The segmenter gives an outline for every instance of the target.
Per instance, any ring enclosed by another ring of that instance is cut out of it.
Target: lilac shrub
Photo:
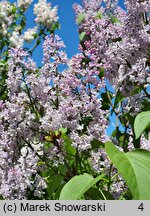
[[[95,177],[102,173],[106,176],[94,187],[98,194],[103,194],[106,199],[132,199],[125,182],[112,165],[105,151],[105,143],[112,140],[120,151],[127,152],[140,147],[149,150],[149,135],[147,130],[139,139],[136,139],[133,127],[133,123],[137,113],[149,108],[149,95],[148,90],[149,78],[149,55],[150,39],[149,22],[147,14],[150,8],[150,1],[125,1],[126,11],[118,6],[118,1],[83,0],[83,6],[74,4],[79,34],[79,53],[68,59],[63,41],[54,32],[58,26],[57,6],[53,8],[49,2],[39,0],[34,6],[35,21],[38,25],[23,32],[23,21],[20,22],[20,28],[11,26],[18,10],[20,10],[21,19],[24,20],[24,13],[33,1],[18,1],[16,5],[3,0],[0,9],[1,18],[7,25],[2,27],[0,34],[0,40],[2,36],[9,44],[2,46],[2,69],[6,73],[1,83],[5,82],[6,88],[2,93],[2,97],[0,101],[0,156],[1,160],[0,171],[0,194],[3,199],[58,199],[62,186],[77,174],[89,173]],[[41,40],[41,36],[45,36],[43,44],[43,56],[41,67],[37,67],[31,56]],[[109,136],[106,130],[111,123],[111,114],[115,115],[116,123],[114,132]],[[24,42],[30,43],[35,39],[35,45],[30,49],[24,49]],[[61,70],[63,64],[66,69]],[[90,197],[86,193],[85,198]],[[110,85],[114,88],[111,91]]]

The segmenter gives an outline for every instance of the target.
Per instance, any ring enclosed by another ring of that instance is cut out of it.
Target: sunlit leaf
[[[143,112],[137,115],[135,119],[134,126],[135,136],[136,134],[136,139],[138,139],[145,129],[149,127],[150,125],[150,111],[146,111],[144,112]]]
[[[150,182],[150,152],[142,149],[138,149],[127,153],[120,152],[115,146],[112,142],[107,142],[105,145],[106,151],[108,156],[112,162],[118,170],[118,171],[123,177],[130,189],[133,196],[133,199],[138,200],[149,200],[150,198],[150,186],[149,188]]]
[[[77,24],[81,24],[85,19],[85,14],[83,13],[79,13],[79,15],[77,17]]]
[[[95,184],[101,179],[105,176],[103,175],[101,175],[95,178],[95,179],[90,175],[86,173],[85,173],[82,175],[76,176],[71,179],[70,181],[66,183],[61,192],[59,200],[76,200],[80,199],[81,196],[91,187]]]

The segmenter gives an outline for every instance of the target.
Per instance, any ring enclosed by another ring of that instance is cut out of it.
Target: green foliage
[[[57,22],[53,24],[50,30],[48,30],[51,34],[55,34],[54,33],[56,29],[60,29],[60,24],[61,23]]]
[[[103,174],[95,178],[95,179],[90,175],[86,173],[85,173],[82,175],[76,176],[71,179],[68,183],[66,183],[61,192],[60,196],[60,200],[77,200],[81,198],[87,190],[97,183],[100,180],[105,176]]]
[[[98,76],[99,76],[99,78],[105,77],[104,76],[104,68],[100,68],[100,72]]]
[[[95,200],[104,200],[104,198],[102,194],[99,190],[99,189],[95,187],[92,187],[88,189],[85,193],[85,195],[86,195],[88,199]]]
[[[103,17],[103,16],[99,11],[95,17],[97,19],[102,19]]]
[[[17,10],[17,9],[14,4],[11,4],[12,8],[12,13],[15,14]]]
[[[100,142],[99,140],[93,139],[93,141],[91,141],[92,150],[93,149],[103,148],[104,144],[105,143]]]
[[[107,142],[105,147],[107,152],[108,156],[119,172],[123,177],[130,189],[132,193],[134,201],[135,200],[146,200],[150,199],[150,186],[149,188],[150,182],[150,152],[147,151],[142,149],[138,149],[127,153],[120,152],[115,146],[112,142]]]
[[[102,103],[102,109],[107,110],[109,110],[111,103],[110,105],[110,101],[112,98],[112,93],[110,91],[106,91],[108,92],[101,93]]]
[[[86,33],[85,32],[81,32],[79,35],[79,38],[81,42],[83,41],[86,35]]]
[[[77,24],[81,24],[85,19],[85,14],[83,13],[79,13],[77,17]]]
[[[117,23],[121,24],[121,22],[118,18],[111,14],[110,15],[110,20],[113,24]]]
[[[150,127],[150,111],[146,111],[144,112],[143,112],[137,115],[135,119],[134,125],[134,129],[136,137],[137,140],[141,135],[145,129]]]
[[[55,194],[55,193],[61,184],[63,184],[63,177],[62,177],[59,175],[52,175],[54,176],[49,176],[47,179],[47,190],[49,198],[49,199],[53,197],[52,196],[56,195]]]
[[[26,26],[26,18],[27,17],[23,16],[21,22],[20,23],[21,29],[24,29]]]
[[[124,100],[125,97],[124,96],[119,89],[116,94],[115,100],[114,103],[114,108],[116,108],[120,102]]]

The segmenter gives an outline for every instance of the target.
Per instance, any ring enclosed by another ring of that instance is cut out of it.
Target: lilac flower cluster
[[[5,36],[8,34],[8,26],[12,24],[14,18],[14,14],[12,13],[13,9],[13,7],[10,3],[10,2],[3,0],[2,0],[0,4],[0,29],[1,27],[0,31],[0,35],[4,37]]]
[[[124,94],[129,96],[133,89],[135,84],[143,85],[145,88],[149,81],[149,51],[150,43],[149,18],[147,14],[150,10],[150,0],[143,1],[139,1],[135,0],[130,1],[126,0],[125,3],[127,10],[127,12],[122,9],[117,5],[117,1],[105,1],[106,7],[103,6],[103,1],[99,0],[100,1],[95,0],[93,1],[83,1],[85,7],[82,7],[76,4],[74,6],[76,13],[77,18],[77,22],[79,25],[79,33],[85,34],[81,50],[90,58],[93,68],[104,68],[105,74],[109,81],[114,85],[116,89],[119,88]],[[80,18],[81,16],[82,13],[82,19]]]
[[[34,68],[32,62],[27,62],[25,63],[23,58],[26,57],[26,53],[19,49],[13,49],[10,53],[10,60],[8,61],[9,69],[7,82],[8,94],[8,100],[2,103],[0,113],[0,124],[1,122],[0,135],[1,139],[0,144],[1,152],[0,150],[2,163],[0,169],[1,169],[0,174],[1,173],[0,177],[1,181],[0,186],[0,194],[6,199],[25,199],[27,191],[34,183],[34,179],[33,177],[37,175],[37,167],[38,157],[36,156],[37,150],[35,139],[36,133],[29,128],[37,128],[36,116],[30,108],[30,98],[23,89],[22,83],[25,82],[24,71],[20,64],[26,66],[34,71]]]
[[[101,148],[99,148],[97,152],[92,151],[91,154],[91,162],[94,170],[98,173],[102,172],[106,172],[107,173],[110,167],[110,162],[108,158],[107,157],[105,150]]]
[[[90,70],[90,66],[83,70],[81,65],[84,58],[82,55],[77,55],[70,61],[68,69],[63,72],[59,72],[59,65],[68,63],[66,53],[62,50],[65,46],[58,36],[51,35],[50,37],[46,37],[43,46],[43,66],[37,71],[35,64],[21,48],[15,48],[10,51],[10,58],[8,62],[9,69],[7,82],[8,96],[8,100],[2,103],[0,115],[1,127],[0,133],[1,139],[0,146],[2,150],[1,155],[3,162],[1,168],[1,180],[0,191],[2,196],[9,199],[13,199],[17,198],[21,199],[25,198],[28,189],[33,190],[37,184],[35,179],[38,178],[39,183],[44,190],[46,186],[44,179],[37,177],[38,163],[40,156],[45,155],[51,162],[53,166],[58,166],[59,163],[64,163],[66,155],[64,147],[64,140],[59,136],[48,149],[44,148],[46,134],[57,131],[61,128],[66,128],[70,131],[68,135],[71,140],[72,146],[80,152],[91,149],[91,141],[95,139],[106,142],[107,138],[105,132],[107,125],[107,112],[101,109],[101,102],[98,98],[98,94],[99,88],[105,86],[104,80],[100,82],[96,80],[94,72]],[[42,189],[33,193],[42,197]],[[92,83],[95,87],[91,87]]]
[[[42,24],[44,26],[48,28],[51,28],[54,23],[57,22],[58,18],[57,13],[57,7],[56,5],[53,9],[50,2],[48,4],[46,0],[39,0],[37,4],[34,5],[34,14],[36,15],[36,19],[35,20],[38,24]]]

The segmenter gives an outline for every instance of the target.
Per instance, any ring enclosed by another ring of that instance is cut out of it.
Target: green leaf
[[[79,15],[77,17],[77,24],[81,24],[85,19],[85,14],[83,13],[79,13]]]
[[[61,137],[64,139],[64,145],[67,153],[71,155],[75,155],[76,154],[76,150],[75,149],[71,144],[72,144],[72,140],[70,139],[69,138],[66,134]]]
[[[12,13],[15,14],[17,9],[16,9],[15,5],[11,4],[12,9]]]
[[[133,95],[138,94],[142,91],[142,87],[140,86],[135,86],[135,87],[132,91],[132,93]]]
[[[100,78],[104,77],[105,73],[104,75],[104,68],[100,68],[100,73],[98,74],[99,78]]]
[[[88,126],[91,121],[93,120],[92,116],[85,116],[87,117],[82,117],[82,121],[81,119],[82,124],[85,124],[83,125]]]
[[[1,196],[0,195],[0,200],[4,200],[5,199]]]
[[[94,17],[97,19],[102,19],[103,17],[102,13],[98,12],[96,16]]]
[[[102,194],[98,189],[99,188],[91,187],[92,188],[88,189],[86,193],[85,193],[87,197],[88,197],[92,200],[104,200],[104,196]]]
[[[65,184],[66,183],[64,183],[60,185],[57,189],[53,197],[53,200],[59,200],[59,198],[61,191]]]
[[[81,196],[91,187],[95,184],[101,179],[105,176],[103,174],[95,178],[95,179],[90,175],[86,173],[82,174],[84,175],[75,176],[68,182],[66,183],[61,192],[59,200],[76,200],[80,199]]]
[[[89,197],[91,198],[89,199],[96,200],[114,200],[114,198],[112,194],[111,194],[107,191],[105,190],[101,191],[100,192],[98,188],[91,187],[85,194]]]
[[[36,47],[37,46],[41,43],[41,40],[39,38],[36,43]]]
[[[59,130],[62,134],[66,134],[67,132],[67,128],[65,128],[61,127]]]
[[[62,183],[63,182],[63,178],[62,177],[58,175],[55,175],[48,178],[48,182],[47,186],[48,184],[47,191],[49,195],[50,198],[53,194],[59,187]]]
[[[145,129],[149,127],[150,125],[150,111],[147,111],[143,112],[137,115],[135,119],[134,126],[134,128],[136,139],[138,139]]]
[[[84,38],[86,35],[86,34],[87,33],[83,32],[79,34],[79,38],[81,42],[82,42]]]
[[[110,15],[110,20],[113,24],[117,23],[121,24],[121,21],[113,15],[111,13]]]
[[[149,200],[150,198],[150,186],[149,188],[150,182],[150,152],[142,149],[138,149],[127,153],[120,152],[115,146],[112,142],[107,142],[105,145],[106,151],[108,155],[108,156],[123,177],[130,189],[134,200]]]
[[[108,93],[106,92],[101,93],[102,103],[102,109],[105,110],[109,110],[110,106],[110,103],[108,95],[109,94],[111,100],[113,97],[113,96],[112,92],[108,91]]]
[[[102,148],[104,145],[105,144],[100,141],[95,139],[94,138],[91,142],[92,149]]]
[[[107,200],[114,200],[114,199],[113,195],[109,192],[105,190],[102,191],[104,196],[105,196]]]
[[[20,23],[20,24],[23,30],[26,26],[26,19],[27,18],[23,17]]]
[[[55,33],[53,32],[57,29],[60,29],[60,24],[61,23],[57,22],[53,24],[51,28],[52,29],[46,29],[51,32],[49,33]]]
[[[114,104],[114,108],[116,108],[119,102],[120,103],[123,99],[124,101],[124,97],[123,94],[119,91],[121,90],[118,90],[115,98]]]
[[[145,99],[142,103],[142,111],[149,111],[150,109],[150,101],[149,101]]]

